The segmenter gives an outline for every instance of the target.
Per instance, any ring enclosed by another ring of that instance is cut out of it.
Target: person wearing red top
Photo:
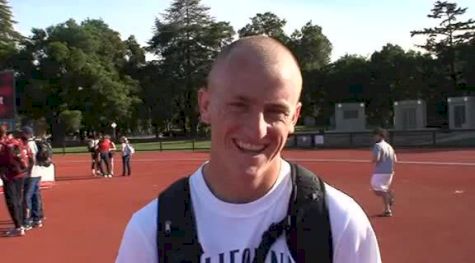
[[[101,138],[98,144],[98,149],[100,157],[100,168],[101,172],[106,178],[108,177],[112,177],[111,172],[111,166],[110,153],[112,145],[112,143],[109,135],[106,135],[102,138]],[[104,171],[103,165],[104,163],[106,167],[106,171]]]
[[[25,230],[23,226],[23,214],[24,212],[23,199],[24,181],[29,169],[30,163],[25,164],[26,169],[19,169],[12,166],[10,154],[8,154],[9,149],[5,148],[7,147],[13,149],[20,150],[20,152],[16,153],[23,160],[27,159],[31,160],[32,156],[31,152],[24,142],[16,136],[13,138],[7,138],[5,127],[0,127],[0,165],[1,169],[0,176],[3,182],[3,184],[5,199],[9,212],[15,226],[12,230],[10,230],[5,233],[6,236],[25,236]]]

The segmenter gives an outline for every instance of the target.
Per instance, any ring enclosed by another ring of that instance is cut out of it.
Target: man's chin
[[[259,168],[261,167],[255,166],[251,166],[247,167],[244,171],[244,174],[248,176],[254,177],[258,176],[260,170]]]
[[[249,178],[255,178],[260,176],[266,172],[264,171],[266,171],[271,168],[267,158],[263,157],[264,158],[257,158],[252,161],[254,162],[249,162],[245,164],[243,164],[240,168],[242,171],[243,175]]]

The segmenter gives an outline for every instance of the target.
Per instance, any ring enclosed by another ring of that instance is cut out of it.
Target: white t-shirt
[[[35,160],[36,155],[38,151],[38,148],[34,139],[29,139],[27,143],[28,147],[29,147],[33,157]]]
[[[255,248],[259,245],[262,233],[268,228],[271,223],[278,222],[286,215],[291,192],[290,164],[284,161],[277,181],[269,192],[258,200],[244,204],[235,204],[223,202],[214,196],[205,183],[201,167],[190,178],[190,191],[198,228],[198,239],[204,251],[200,262],[241,262],[243,257],[250,255],[252,260]],[[381,263],[380,254],[376,236],[366,215],[358,204],[351,198],[333,187],[326,185],[326,192],[333,238],[334,256],[334,263]],[[133,215],[126,228],[115,263],[158,263],[156,240],[156,231],[157,201],[156,199]],[[291,256],[283,235],[272,246],[265,262],[271,262],[272,257],[283,258],[286,263]]]
[[[27,144],[30,149],[31,153],[32,153],[32,157],[34,161],[35,165],[33,166],[37,166],[36,163],[36,155],[38,152],[38,148],[34,139],[32,138],[33,139],[29,139]],[[38,170],[36,169],[32,169],[29,176],[32,177],[41,177],[41,173],[35,172]]]
[[[133,148],[130,144],[126,143],[121,143],[121,146],[122,156],[129,156],[133,154],[134,153],[134,149]]]
[[[381,141],[375,144],[373,148],[373,156],[376,157],[377,161],[374,168],[374,174],[392,174],[394,171],[394,165],[397,160],[397,159],[396,155],[392,146],[384,140],[381,140]]]

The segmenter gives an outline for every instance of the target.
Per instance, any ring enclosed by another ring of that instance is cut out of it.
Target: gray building
[[[366,130],[366,125],[365,104],[363,103],[337,103],[335,106],[335,127],[337,131],[362,131]]]
[[[448,108],[449,126],[450,129],[475,129],[475,97],[449,97],[447,100],[448,104]]]
[[[402,101],[398,101],[394,102],[394,128],[397,130],[413,130],[422,129],[426,128],[427,123],[426,106],[425,101],[421,100],[406,100]]]

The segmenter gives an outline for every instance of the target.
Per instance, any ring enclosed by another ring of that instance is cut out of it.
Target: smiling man
[[[295,58],[287,48],[272,38],[261,36],[255,36],[240,39],[225,48],[218,56],[209,74],[207,88],[199,91],[199,105],[202,121],[211,126],[211,142],[210,159],[200,167],[188,178],[181,179],[160,194],[158,200],[154,200],[133,215],[126,228],[116,261],[118,263],[147,262],[327,262],[381,263],[377,240],[367,217],[358,204],[348,196],[323,182],[307,170],[282,159],[281,152],[299,117],[301,106],[299,101],[302,85],[301,73]]]

